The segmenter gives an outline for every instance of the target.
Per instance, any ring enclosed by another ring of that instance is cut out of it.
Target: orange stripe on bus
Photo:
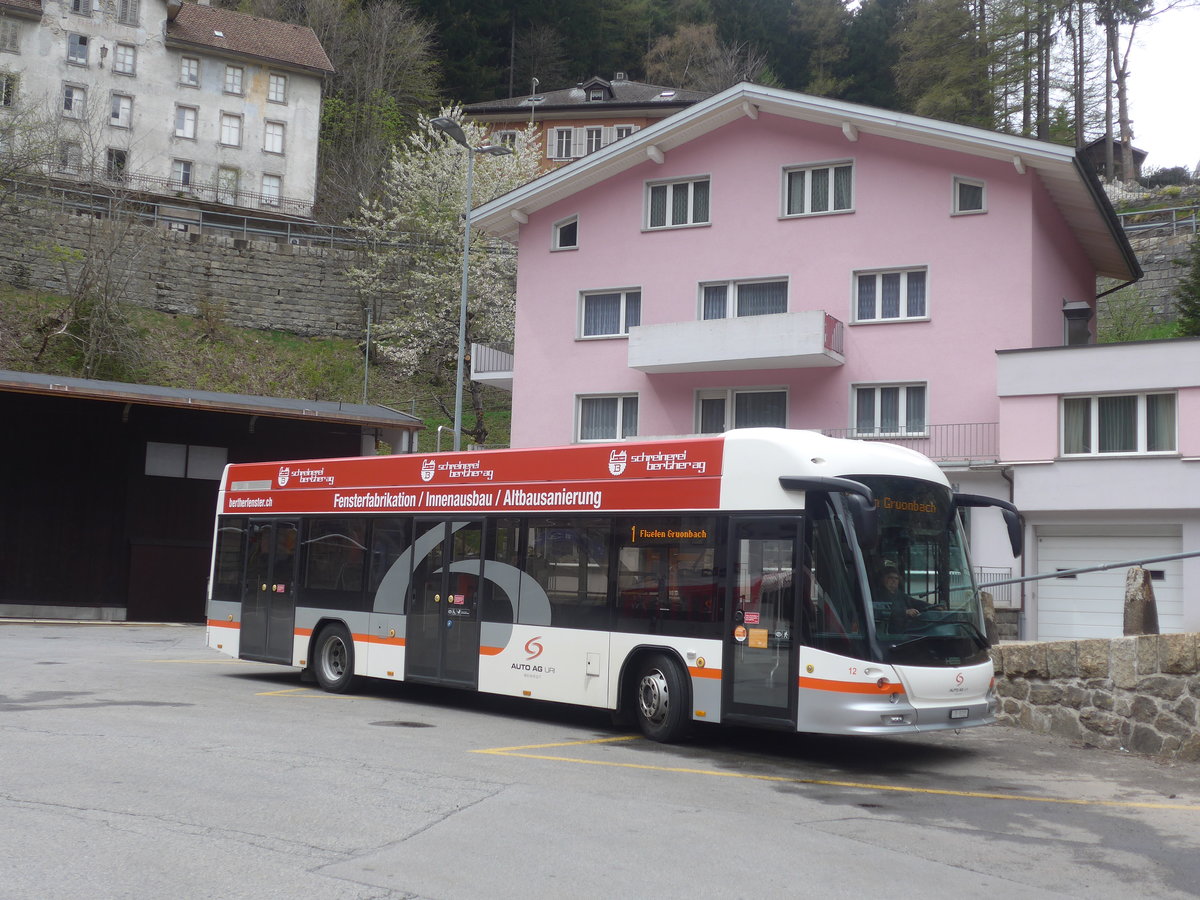
[[[481,645],[479,649],[479,654],[482,656],[493,656],[498,655],[504,651],[505,647],[499,647],[483,646]]]
[[[899,683],[890,683],[881,687],[874,682],[850,682],[819,679],[801,676],[798,681],[799,687],[807,689],[844,693],[879,694],[901,694],[905,693],[903,685]]]
[[[396,646],[406,646],[406,639],[402,637],[366,636],[355,636],[356,639],[361,639],[368,643]]]
[[[313,630],[309,628],[294,628],[294,636],[308,637],[313,634]]]
[[[226,620],[208,619],[206,624],[210,627],[216,627],[231,628],[235,629],[240,628],[240,622]]]
[[[689,667],[689,673],[694,677],[698,678],[721,679],[722,675],[721,670],[708,668]]]

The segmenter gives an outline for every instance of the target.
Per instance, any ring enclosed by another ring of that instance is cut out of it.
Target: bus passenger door
[[[239,650],[239,658],[288,664],[292,662],[293,639],[296,597],[297,551],[299,544],[299,523],[294,519],[251,520],[247,530],[246,564],[242,595],[242,611]]]
[[[801,535],[800,521],[789,519],[733,520],[729,544],[729,591],[723,671],[723,721],[752,721],[759,724],[796,727],[798,646],[796,600],[801,574],[798,565],[798,549]]]
[[[481,576],[482,521],[418,522],[416,546],[430,546],[429,551],[417,561],[413,572],[411,604],[407,618],[406,641],[406,679],[474,688],[477,684],[480,634],[479,599]]]

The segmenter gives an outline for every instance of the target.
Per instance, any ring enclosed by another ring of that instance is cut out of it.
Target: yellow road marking
[[[638,740],[636,735],[591,740],[473,750],[474,753],[630,769],[700,775],[821,786],[829,786],[871,791],[884,791],[968,798],[1085,806],[1096,806],[1200,812],[1200,805],[1087,799],[1079,799],[928,788],[820,779],[809,779],[786,776],[777,776],[604,760],[592,760],[552,755],[529,753],[522,751]]]
[[[316,698],[321,699],[355,699],[354,695],[347,695],[333,694],[322,691],[301,687],[303,688],[281,689],[272,691],[260,692],[256,692],[255,696],[282,696],[287,695]]]

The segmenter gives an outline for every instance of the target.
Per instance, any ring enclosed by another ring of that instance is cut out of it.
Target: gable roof
[[[618,73],[611,81],[595,76],[573,87],[524,96],[470,104],[463,107],[465,113],[474,118],[492,115],[527,115],[532,106],[539,113],[548,112],[579,111],[584,108],[595,110],[621,110],[662,108],[672,110],[683,108],[712,96],[709,92],[686,90],[627,80],[622,73]],[[600,89],[605,94],[602,100],[589,99],[592,89]]]
[[[311,28],[244,14],[213,6],[192,2],[184,2],[176,15],[167,22],[166,36],[168,45],[176,46],[185,45],[242,56],[254,57],[276,63],[312,70],[318,73],[332,73],[335,69]]]
[[[891,111],[772,88],[742,83],[689,107],[600,150],[476,208],[471,215],[472,224],[502,238],[515,241],[520,219],[745,116],[755,120],[761,112],[840,128],[851,139],[866,133],[1007,162],[1021,172],[1036,172],[1099,274],[1122,281],[1136,280],[1143,274],[1137,259],[1093,170],[1069,147]]]

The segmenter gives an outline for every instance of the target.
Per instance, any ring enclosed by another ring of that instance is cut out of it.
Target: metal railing
[[[1019,593],[1013,590],[1013,585],[1007,582],[1012,576],[1012,567],[999,567],[975,566],[974,569],[977,586],[982,590],[986,591],[992,595],[994,607],[998,609],[1021,609],[1021,597]],[[996,586],[995,582],[1002,582]]]
[[[881,440],[905,446],[918,451],[938,462],[994,462],[999,458],[998,439],[998,423],[965,423],[961,424],[929,425],[919,434],[898,433],[879,431],[866,432],[853,428],[831,429],[820,429],[826,436],[863,440]]]
[[[512,372],[514,360],[513,348],[512,344],[503,344],[487,345],[471,343],[471,369],[472,375],[480,375]]]
[[[1116,214],[1125,233],[1131,237],[1138,236],[1192,234],[1198,233],[1198,220],[1200,220],[1200,203],[1188,206],[1120,212]]]
[[[843,342],[844,324],[829,314],[826,313],[824,327],[824,345],[825,349],[840,355],[843,353]]]

